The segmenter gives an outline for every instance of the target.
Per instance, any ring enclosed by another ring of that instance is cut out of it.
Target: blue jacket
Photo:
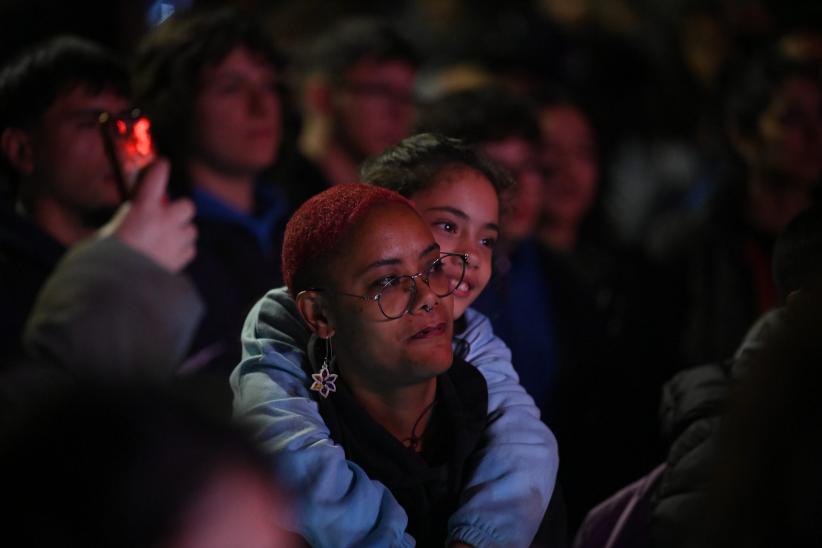
[[[370,479],[358,465],[345,459],[344,451],[329,438],[329,432],[308,392],[310,378],[302,367],[310,334],[285,288],[269,291],[248,314],[242,334],[243,360],[231,375],[235,415],[251,423],[264,451],[275,456],[279,481],[294,496],[298,516],[296,529],[312,546],[414,546],[414,539],[406,533],[407,514],[383,485]],[[471,309],[466,311],[467,326],[461,337],[471,346],[466,360],[478,368],[488,383],[489,425],[472,464],[473,471],[463,490],[460,507],[448,521],[448,543],[459,541],[477,547],[526,547],[533,539],[553,491],[559,459],[555,438],[539,418],[539,412],[511,366],[509,349],[494,335],[488,319]]]

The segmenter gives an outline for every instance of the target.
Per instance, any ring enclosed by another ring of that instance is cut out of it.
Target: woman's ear
[[[299,292],[296,298],[297,309],[302,317],[309,326],[312,331],[319,337],[326,340],[335,334],[333,323],[328,316],[326,303],[323,296],[319,291],[307,290]]]

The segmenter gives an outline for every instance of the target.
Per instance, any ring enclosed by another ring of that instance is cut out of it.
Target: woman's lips
[[[427,327],[422,329],[409,338],[412,340],[419,340],[437,337],[444,335],[446,331],[446,322],[440,322],[440,323],[433,325]]]

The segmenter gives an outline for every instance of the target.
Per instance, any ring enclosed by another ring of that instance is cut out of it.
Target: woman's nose
[[[416,287],[416,294],[415,301],[413,305],[413,309],[428,312],[432,311],[439,302],[439,299],[430,287],[428,283],[420,278],[415,279]]]
[[[465,242],[462,253],[466,255],[465,266],[466,270],[471,269],[478,269],[481,265],[482,259],[480,251],[480,244],[474,241]]]

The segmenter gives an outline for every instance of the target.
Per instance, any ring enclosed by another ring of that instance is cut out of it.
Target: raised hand
[[[170,169],[168,160],[158,160],[144,169],[137,183],[132,199],[122,205],[112,219],[101,231],[105,235],[112,234],[134,249],[143,253],[171,272],[179,272],[195,257],[197,230],[192,221],[196,209],[190,199],[178,199],[169,203],[166,193]]]

